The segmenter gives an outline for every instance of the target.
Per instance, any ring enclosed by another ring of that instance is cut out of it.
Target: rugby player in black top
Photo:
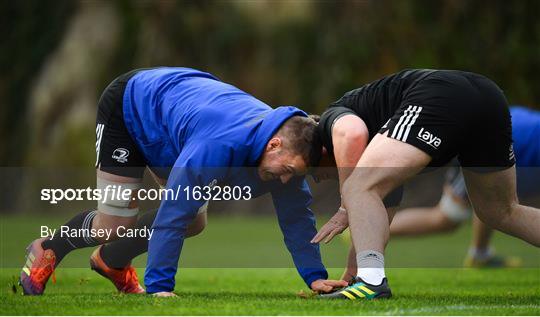
[[[324,296],[328,298],[382,298],[391,296],[384,270],[384,251],[389,235],[389,224],[401,199],[401,184],[428,167],[441,167],[456,156],[462,167],[470,199],[478,217],[492,227],[540,247],[540,210],[519,204],[517,197],[510,114],[505,96],[496,84],[484,76],[464,71],[419,69],[402,71],[348,92],[340,99],[332,104],[321,116],[319,127],[326,150],[334,157],[338,170],[342,200],[342,205],[337,213],[320,231],[312,242],[327,240],[344,228],[348,223],[356,252],[357,274],[348,288]]]

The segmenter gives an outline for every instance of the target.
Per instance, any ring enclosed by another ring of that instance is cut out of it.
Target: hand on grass
[[[326,280],[320,279],[311,283],[311,289],[316,292],[321,293],[327,293],[332,291],[338,288],[345,287],[349,284],[346,281],[342,280]]]
[[[336,213],[326,224],[322,226],[318,233],[315,235],[311,241],[311,243],[319,243],[324,239],[325,244],[331,241],[334,236],[343,232],[348,226],[348,219],[347,212],[344,208],[340,207]]]

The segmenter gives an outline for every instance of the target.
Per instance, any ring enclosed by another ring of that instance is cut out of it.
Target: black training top
[[[333,153],[332,134],[332,127],[335,120],[344,115],[349,114],[354,114],[361,118],[367,126],[369,133],[369,141],[373,138],[385,123],[389,121],[400,106],[402,101],[412,87],[419,81],[435,71],[434,70],[422,69],[408,69],[388,76],[348,92],[340,99],[332,103],[326,111],[321,116],[319,124],[319,130],[324,145],[330,153]]]

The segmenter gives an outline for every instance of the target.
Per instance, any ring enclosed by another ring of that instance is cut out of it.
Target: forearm
[[[307,234],[293,238],[286,238],[285,242],[288,250],[292,257],[295,265],[299,274],[307,285],[310,286],[312,282],[318,279],[327,279],[328,274],[322,262],[319,245],[310,243],[310,237],[316,232],[314,225],[312,230],[304,230],[297,228],[300,230],[294,230],[294,227],[287,229],[292,229],[291,232],[284,232],[288,237],[295,236],[295,233],[302,232]]]
[[[178,262],[183,244],[184,238],[178,230],[169,228],[154,228],[153,235],[149,242],[147,265],[145,273],[145,284],[147,293],[168,292],[173,292],[175,285],[175,277],[177,270]]]
[[[312,201],[312,197],[307,182],[302,178],[295,178],[284,186],[276,187],[272,192],[272,199],[275,207],[279,225],[284,237],[284,241],[287,248],[292,257],[298,272],[309,287],[315,279],[326,279],[328,275],[322,262],[319,245],[310,242],[311,239],[317,232],[315,224],[315,218],[309,207]]]
[[[356,276],[357,270],[356,257],[356,253],[353,245],[351,244],[348,255],[347,260],[346,267],[341,277],[342,280],[349,281],[354,277]]]

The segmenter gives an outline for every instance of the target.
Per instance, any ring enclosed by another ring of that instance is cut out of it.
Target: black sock
[[[100,243],[90,236],[84,235],[79,235],[76,237],[68,237],[62,236],[59,229],[55,234],[52,239],[43,240],[42,245],[43,249],[51,249],[54,251],[56,258],[56,265],[58,265],[65,255],[76,249],[99,245]],[[88,233],[92,227],[92,222],[97,212],[95,211],[85,211],[78,214],[64,225],[72,229],[88,229]]]
[[[130,263],[132,259],[148,251],[148,237],[136,237],[134,238],[123,238],[104,245],[101,249],[101,257],[107,266],[117,269],[121,269],[125,267]],[[137,229],[145,228],[150,229],[157,214],[157,210],[147,212],[139,218],[136,225]]]

